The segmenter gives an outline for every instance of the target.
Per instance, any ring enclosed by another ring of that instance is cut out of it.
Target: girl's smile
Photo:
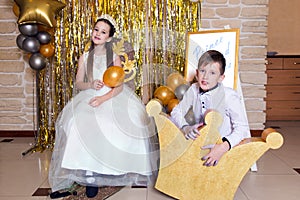
[[[110,26],[104,22],[103,21],[99,21],[95,26],[95,27],[92,33],[92,39],[95,45],[99,45],[104,44],[109,41],[110,41],[111,37],[109,36]]]

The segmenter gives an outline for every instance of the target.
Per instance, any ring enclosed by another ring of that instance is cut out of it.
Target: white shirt
[[[235,146],[243,139],[249,135],[249,128],[247,119],[244,113],[242,104],[241,99],[237,92],[231,88],[225,87],[221,84],[218,84],[217,87],[207,92],[200,92],[200,89],[198,83],[194,83],[186,92],[183,97],[179,104],[172,110],[171,115],[171,120],[180,128],[186,125],[189,125],[185,118],[186,114],[192,105],[196,123],[204,123],[204,115],[207,109],[212,109],[216,110],[222,114],[223,118],[223,123],[219,129],[221,136],[226,138],[230,143],[231,147]]]

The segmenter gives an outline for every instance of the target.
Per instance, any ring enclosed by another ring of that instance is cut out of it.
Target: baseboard
[[[0,130],[0,137],[34,137],[36,133],[36,131],[30,130],[23,131],[19,130],[14,131],[10,130]],[[260,137],[262,132],[262,130],[251,130],[251,136],[254,137]]]
[[[27,131],[21,130],[0,130],[0,137],[34,137],[36,133],[36,131],[30,130],[25,130]]]
[[[261,133],[262,135],[263,130],[250,130],[252,138],[253,137],[261,137]]]

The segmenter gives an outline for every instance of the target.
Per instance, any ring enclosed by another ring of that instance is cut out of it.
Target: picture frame
[[[238,70],[238,58],[239,36],[240,32],[239,29],[223,29],[221,30],[205,30],[197,32],[187,32],[186,63],[184,73],[185,80],[188,82],[192,82],[196,73],[196,69],[198,68],[198,61],[202,54],[208,50],[216,50],[222,53],[226,60],[225,79],[224,77],[223,84],[226,86],[237,90]]]

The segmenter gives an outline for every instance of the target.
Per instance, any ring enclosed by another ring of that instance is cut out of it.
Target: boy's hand
[[[190,139],[195,140],[200,134],[199,130],[198,129],[204,124],[202,123],[198,124],[197,124],[190,126],[186,126],[182,128],[182,132],[184,133],[186,139]]]
[[[218,162],[224,154],[228,151],[230,147],[228,143],[226,142],[222,142],[224,143],[218,144],[212,145],[214,144],[204,146],[200,149],[210,149],[210,152],[205,156],[201,158],[201,159],[205,161],[203,165],[208,166],[216,166]]]

